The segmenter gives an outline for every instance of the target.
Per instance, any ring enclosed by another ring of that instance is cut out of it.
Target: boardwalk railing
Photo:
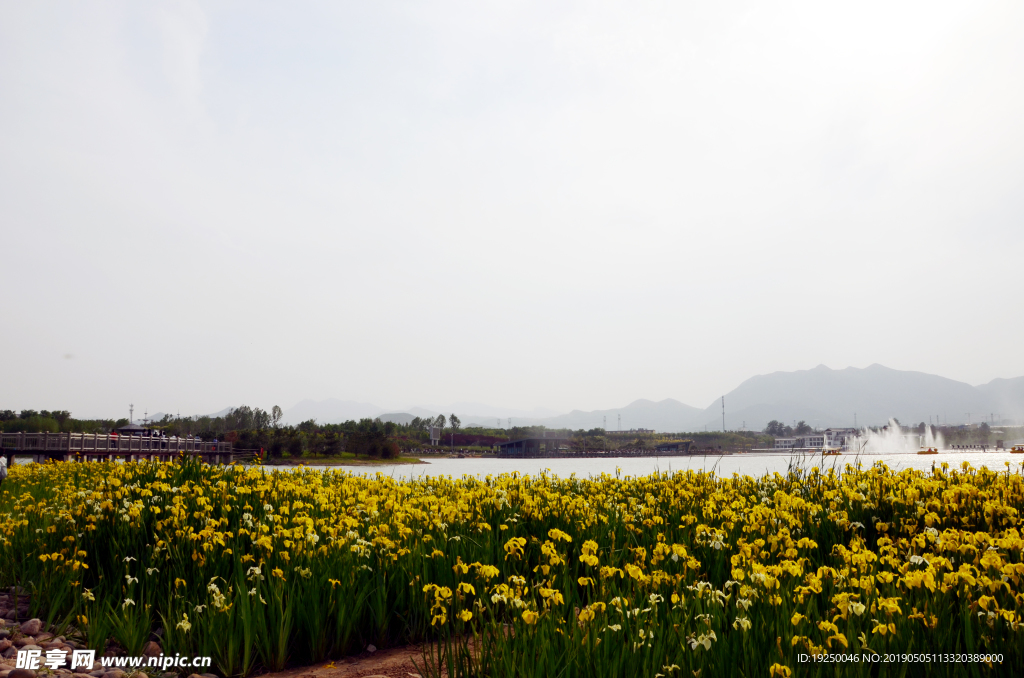
[[[217,462],[232,461],[238,451],[232,449],[232,443],[203,441],[194,438],[105,434],[61,433],[0,433],[0,453],[10,458],[14,455],[32,455],[36,460],[53,459],[105,459],[124,458],[130,460],[140,458],[166,460],[181,454],[199,456],[204,459]],[[242,453],[251,456],[253,451],[249,450]]]

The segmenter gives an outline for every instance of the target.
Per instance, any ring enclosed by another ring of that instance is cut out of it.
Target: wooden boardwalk
[[[195,456],[212,463],[227,463],[243,459],[251,459],[254,455],[254,450],[234,450],[230,442],[203,441],[193,438],[107,434],[61,433],[0,433],[0,454],[6,455],[9,466],[15,456],[32,456],[34,461],[44,461],[48,459],[71,461],[108,461],[118,459],[129,461],[147,460],[168,461],[183,455]]]

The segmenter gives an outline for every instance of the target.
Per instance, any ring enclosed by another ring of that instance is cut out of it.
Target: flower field
[[[835,471],[799,470],[756,478],[691,472],[635,478],[499,477],[405,481],[332,472],[170,464],[49,463],[15,466],[0,491],[0,587],[18,585],[31,595],[32,613],[102,649],[110,638],[136,655],[159,627],[165,653],[212,656],[217,672],[230,677],[339,657],[372,643],[379,647],[428,640],[425,672],[482,676],[719,676],[907,675],[925,669],[928,675],[1024,675],[1024,565],[1020,527],[1024,490],[1022,470],[952,469],[895,472],[883,466]],[[841,666],[812,659],[821,654],[847,655]]]

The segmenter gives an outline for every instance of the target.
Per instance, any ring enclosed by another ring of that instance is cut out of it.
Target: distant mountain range
[[[881,425],[894,416],[904,423],[928,422],[959,423],[1007,419],[1024,419],[1024,378],[996,379],[979,387],[923,372],[894,370],[877,364],[864,368],[831,369],[823,365],[807,370],[753,376],[725,395],[726,429],[761,430],[773,418],[790,424],[801,419],[816,427]],[[575,410],[561,415],[547,410],[524,411],[500,408],[477,403],[458,403],[445,407],[415,407],[396,412],[368,403],[332,399],[323,401],[305,400],[284,412],[284,421],[292,425],[312,418],[322,423],[337,423],[371,416],[404,424],[416,417],[457,414],[464,425],[494,426],[500,420],[504,426],[510,416],[514,425],[543,425],[553,428],[604,428],[612,430],[623,429],[642,428],[678,432],[722,429],[722,412],[719,398],[702,410],[669,398],[658,402],[641,399],[617,409],[587,411]]]
[[[999,379],[978,387],[950,379],[920,372],[895,370],[877,364],[861,369],[851,367],[841,370],[833,370],[823,365],[809,370],[781,372],[751,377],[725,396],[726,427],[738,427],[745,420],[749,427],[761,428],[772,418],[788,423],[801,419],[817,427],[885,424],[891,416],[905,423],[929,422],[956,423],[988,421],[990,417],[1014,419],[1024,417],[1024,377],[1013,379]],[[695,422],[698,426],[721,427],[721,403],[715,402],[705,409],[702,417]]]

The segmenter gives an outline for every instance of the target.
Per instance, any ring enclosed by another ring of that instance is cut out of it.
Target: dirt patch
[[[423,654],[421,645],[411,645],[402,647],[379,650],[372,653],[368,652],[338,660],[301,668],[291,669],[275,673],[265,674],[259,678],[422,678],[420,670],[416,665],[423,666]]]

